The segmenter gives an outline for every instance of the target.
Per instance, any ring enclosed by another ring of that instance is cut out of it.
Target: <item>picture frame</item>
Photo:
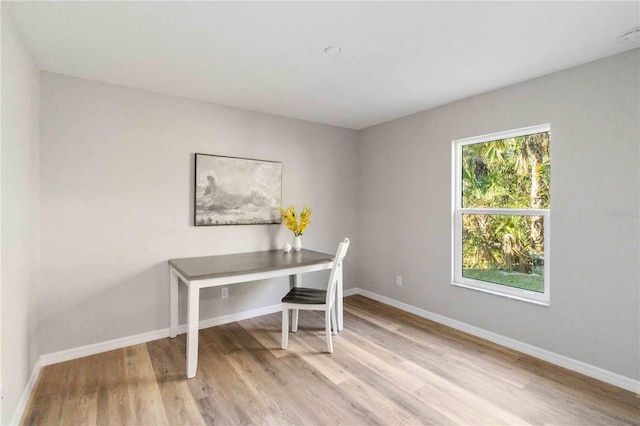
[[[280,210],[282,203],[282,162],[195,153],[194,205],[194,226],[244,225],[259,224],[281,224]]]

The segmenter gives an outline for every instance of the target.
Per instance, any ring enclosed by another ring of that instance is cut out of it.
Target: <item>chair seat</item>
[[[308,304],[326,304],[326,291],[310,288],[294,287],[283,297],[282,302],[285,303]]]

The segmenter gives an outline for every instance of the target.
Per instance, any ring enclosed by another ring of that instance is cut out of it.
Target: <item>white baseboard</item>
[[[46,366],[79,358],[109,351],[122,348],[163,338],[169,336],[169,328],[111,340],[70,349],[52,353],[44,354],[40,356],[40,360],[43,367]]]
[[[568,369],[588,376],[640,395],[640,381],[632,379],[592,365],[519,341],[479,328],[399,301],[362,289],[355,289],[357,293],[363,296],[430,320],[467,333],[486,340]]]
[[[164,328],[159,330],[111,340],[62,351],[41,355],[40,362],[43,367],[49,365],[105,352],[151,341],[169,337],[169,328]],[[282,307],[278,304],[223,316],[206,319],[199,322],[199,329],[203,329],[268,314],[281,311]],[[181,324],[178,328],[178,333],[182,334],[187,332],[187,324]]]
[[[40,374],[42,368],[42,364],[39,358],[33,369],[30,377],[28,381],[20,399],[15,409],[10,425],[19,425],[32,393],[34,389]]]
[[[358,288],[351,288],[343,291],[343,297],[346,297],[358,294],[360,294]]]

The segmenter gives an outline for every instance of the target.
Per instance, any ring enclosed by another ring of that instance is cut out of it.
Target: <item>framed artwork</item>
[[[257,224],[281,224],[280,210],[282,197],[282,163],[278,162],[203,154],[195,153],[194,226],[203,226]]]

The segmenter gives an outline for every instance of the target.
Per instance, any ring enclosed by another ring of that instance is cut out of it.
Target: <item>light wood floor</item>
[[[322,313],[300,312],[300,332],[290,335],[288,351],[280,350],[280,314],[272,314],[200,331],[199,364],[196,379],[185,380],[185,336],[164,339],[50,366],[44,368],[24,418],[24,424],[68,425],[91,424],[129,424],[142,425],[165,424],[294,424],[298,425],[497,424],[640,424],[640,399],[631,393],[504,348],[359,296],[345,298],[345,329],[334,341],[334,354],[326,355]]]

